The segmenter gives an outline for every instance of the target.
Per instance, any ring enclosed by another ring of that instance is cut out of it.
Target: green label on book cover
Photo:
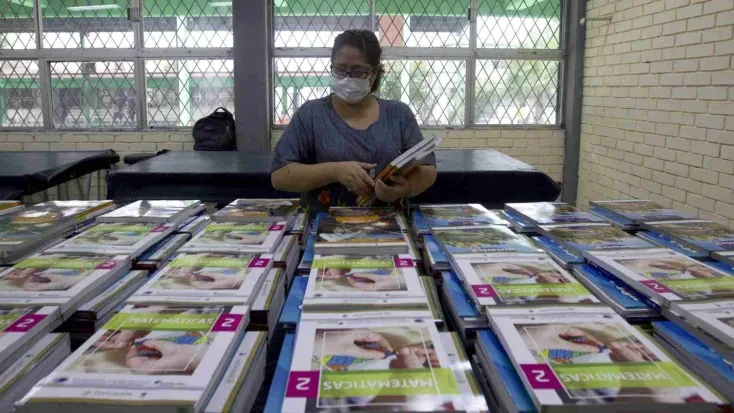
[[[112,225],[98,225],[87,230],[87,232],[128,232],[145,233],[149,232],[159,225],[129,224],[114,224]]]
[[[457,395],[459,393],[454,374],[450,368],[434,368],[432,369],[404,369],[373,371],[325,372],[321,375],[319,397],[326,398],[367,397],[386,396]]]
[[[6,314],[0,315],[0,330],[4,330],[3,329],[11,324],[23,315],[25,313],[12,313],[10,314]]]
[[[585,296],[592,295],[581,284],[571,283],[566,284],[530,284],[508,285],[502,285],[492,284],[500,297],[518,297],[529,296],[550,295],[563,297],[576,296]]]
[[[353,269],[358,268],[393,268],[393,259],[362,259],[328,258],[327,259],[319,258],[313,260],[313,266],[317,268]]]
[[[94,258],[88,257],[73,257],[69,256],[64,258],[56,257],[42,258],[38,257],[30,258],[22,261],[14,266],[16,268],[51,268],[74,269],[91,269],[95,268],[106,261],[108,257],[98,257]]]
[[[661,283],[671,289],[682,293],[691,292],[734,292],[734,277],[722,276],[724,277],[712,278],[704,278],[680,280],[667,280],[661,281]]]
[[[211,267],[234,268],[246,268],[253,257],[234,258],[218,257],[185,256],[179,256],[172,261],[168,266],[176,268],[183,267]]]
[[[271,224],[269,223],[262,224],[260,223],[238,224],[222,223],[224,224],[210,224],[205,228],[205,232],[226,231],[232,231],[255,232],[263,232],[267,231]]]
[[[673,362],[644,362],[638,363],[553,365],[552,368],[566,389],[574,389],[578,390],[608,388],[646,388],[650,389],[661,388],[674,388],[697,387],[698,385],[690,376]]]
[[[107,330],[116,330],[120,329],[131,330],[155,330],[209,331],[217,319],[219,314],[167,314],[145,313],[119,313],[112,318],[103,328]]]

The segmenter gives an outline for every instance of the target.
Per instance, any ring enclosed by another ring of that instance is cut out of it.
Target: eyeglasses
[[[368,70],[357,68],[353,69],[350,71],[338,66],[331,64],[331,74],[335,77],[339,79],[343,79],[348,76],[352,78],[359,79],[367,79],[370,75],[372,73],[372,69],[366,69]]]

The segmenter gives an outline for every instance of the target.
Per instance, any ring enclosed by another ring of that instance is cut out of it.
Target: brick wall
[[[633,198],[655,200],[665,205],[734,226],[734,37],[734,0],[588,0],[587,18],[611,16],[611,21],[588,21],[587,30],[579,183],[579,205],[586,205],[589,200]]]

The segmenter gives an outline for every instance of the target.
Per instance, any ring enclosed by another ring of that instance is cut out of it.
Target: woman
[[[276,146],[271,167],[271,181],[276,190],[304,193],[302,203],[316,212],[326,211],[331,205],[355,205],[357,196],[374,193],[379,200],[388,203],[420,194],[432,185],[436,179],[435,156],[424,159],[423,164],[406,177],[394,177],[388,182],[374,182],[372,177],[400,154],[420,142],[423,138],[414,115],[405,103],[376,98],[372,93],[378,91],[384,71],[380,62],[382,51],[374,32],[351,30],[337,36],[332,50],[330,83],[333,93],[327,97],[307,102],[295,113],[287,129]]]

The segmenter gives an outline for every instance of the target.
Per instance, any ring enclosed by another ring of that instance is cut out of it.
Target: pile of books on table
[[[23,206],[20,201],[0,201],[0,215],[3,215],[18,211],[19,210],[23,208]]]

